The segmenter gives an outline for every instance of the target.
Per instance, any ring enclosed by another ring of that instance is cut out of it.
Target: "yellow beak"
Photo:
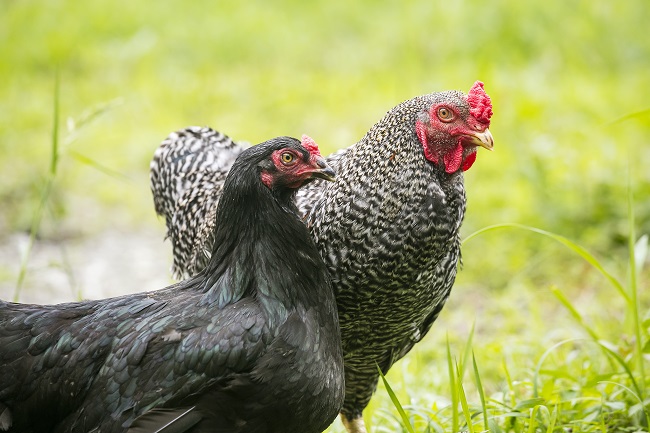
[[[493,150],[494,142],[493,137],[490,131],[486,128],[483,132],[473,134],[468,136],[468,143],[483,147],[491,151]]]

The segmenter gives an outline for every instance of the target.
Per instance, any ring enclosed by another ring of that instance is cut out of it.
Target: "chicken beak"
[[[493,136],[487,127],[484,131],[471,134],[467,136],[467,143],[486,148],[488,150],[492,151],[494,145]]]
[[[334,171],[327,163],[324,158],[319,156],[314,159],[314,170],[310,173],[312,173],[311,178],[317,178],[329,181],[335,181],[335,177],[336,175]]]

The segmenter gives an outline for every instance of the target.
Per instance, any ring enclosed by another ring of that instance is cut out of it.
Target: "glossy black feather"
[[[269,166],[269,158],[274,150],[290,147],[310,157],[299,141],[283,136],[241,152],[224,184],[222,202],[217,212],[222,224],[214,231],[216,241],[208,267],[194,277],[160,290],[101,300],[46,306],[0,302],[0,430],[19,433],[56,432],[161,432],[321,432],[334,419],[343,401],[343,372],[339,330],[333,292],[324,265],[292,201],[294,190],[278,182],[270,189],[261,182],[261,168]]]
[[[153,409],[136,418],[126,433],[184,433],[189,431],[204,418],[195,410],[195,406],[190,408],[170,409]]]

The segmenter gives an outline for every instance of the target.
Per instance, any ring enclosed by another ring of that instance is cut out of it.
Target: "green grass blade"
[[[456,383],[456,376],[454,370],[454,363],[451,352],[448,335],[447,338],[446,346],[447,350],[447,360],[448,368],[449,380],[451,395],[452,421],[452,431],[456,432],[459,431],[459,425],[460,425],[458,408],[459,400],[458,391]]]
[[[637,382],[631,369],[626,361],[615,351],[609,347],[602,341],[595,342],[609,355],[623,368],[630,379],[632,385],[636,392],[639,396],[643,396],[642,390]]]
[[[650,116],[650,109],[645,109],[639,111],[627,114],[616,119],[606,124],[608,126],[610,126],[625,122],[634,119],[638,119]]]
[[[486,402],[485,395],[480,376],[475,356],[472,350],[472,357],[474,374],[476,382],[476,386],[478,391],[481,403],[483,418],[484,430],[489,431],[488,415]]]
[[[572,304],[566,296],[555,286],[551,286],[551,291],[570,313],[576,321],[594,340],[599,340],[598,336],[585,322],[582,316]]]
[[[543,427],[543,414],[549,421],[549,425],[547,428],[547,433],[552,433],[554,428],[555,420],[557,415],[555,409],[553,415],[549,412],[548,407],[544,404],[540,404],[532,408],[529,427],[528,430],[529,433],[534,433]]]
[[[118,97],[106,102],[100,103],[86,110],[77,118],[68,118],[67,122],[68,128],[68,135],[64,141],[64,146],[72,143],[77,138],[77,133],[92,123],[97,119],[114,109],[116,107],[124,103],[124,98]]]
[[[522,412],[526,410],[531,409],[540,405],[545,404],[545,399],[540,397],[541,398],[535,398],[523,400],[519,401],[513,409],[513,410],[517,411]]]
[[[508,388],[508,392],[510,399],[511,408],[513,408],[516,404],[514,386],[505,358],[504,358],[502,363],[504,372],[507,382]]]
[[[577,338],[573,338],[558,342],[549,348],[543,353],[538,362],[533,376],[533,398],[539,398],[539,378],[542,366],[547,357],[556,349],[561,346],[568,343],[573,342],[581,340]]]
[[[117,171],[105,166],[94,160],[88,157],[73,150],[68,150],[67,154],[82,164],[87,165],[107,175],[121,180],[130,180],[129,177]]]
[[[456,365],[456,375],[458,391],[459,398],[465,419],[468,433],[474,433],[474,431],[471,414],[464,389],[462,377],[462,373],[458,365]]]
[[[483,413],[483,430],[488,431],[490,430],[490,426],[488,422],[487,404],[485,402],[485,391],[481,382],[481,376],[478,371],[478,366],[476,363],[476,356],[474,356],[474,351],[472,351],[472,364],[474,368],[474,377],[476,380],[476,387],[478,390],[478,395],[481,400],[481,409]]]
[[[472,325],[468,338],[465,345],[462,361],[460,365],[461,380],[463,380],[465,375],[466,368],[469,362],[470,355],[472,352],[472,348],[473,338],[475,331],[475,321]]]
[[[57,67],[55,74],[54,95],[53,112],[53,125],[51,142],[52,146],[50,165],[50,176],[53,178],[56,174],[58,166],[59,156],[59,125],[60,103],[60,84],[59,71]]]
[[[551,414],[548,428],[547,429],[546,433],[553,433],[557,419],[558,415],[558,408],[559,407],[555,406],[553,411]]]
[[[637,272],[637,262],[636,258],[637,248],[637,243],[635,231],[635,224],[634,201],[632,183],[632,161],[628,161],[628,195],[627,193],[629,233],[628,239],[629,255],[629,274],[630,298],[630,306],[632,313],[634,328],[636,350],[635,353],[637,366],[640,376],[640,386],[639,392],[641,400],[645,400],[645,384],[646,380],[644,363],[645,364],[643,351],[644,345],[644,338],[642,327],[642,320],[640,316],[640,309],[638,297]],[[650,417],[646,420],[650,423]],[[628,156],[631,158],[631,151]]]
[[[533,227],[515,223],[505,223],[503,224],[498,224],[486,227],[475,232],[466,237],[462,242],[463,244],[476,237],[487,232],[507,228],[517,228],[539,234],[550,238],[562,244],[580,256],[603,275],[616,289],[623,298],[630,303],[630,297],[621,283],[615,277],[605,270],[598,260],[585,249],[579,245],[560,235]]]
[[[528,428],[528,433],[535,433],[537,429],[537,423],[538,425],[537,418],[537,414],[539,406],[535,406],[531,411],[529,427]]]
[[[397,397],[390,386],[379,366],[377,364],[377,367],[379,374],[392,402],[399,414],[405,427],[409,433],[415,433],[414,429],[410,422],[408,415],[407,415]]]

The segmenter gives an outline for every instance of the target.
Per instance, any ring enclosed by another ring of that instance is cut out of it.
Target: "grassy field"
[[[495,139],[495,153],[482,152],[466,177],[468,209],[464,226],[463,267],[450,301],[424,342],[392,369],[386,378],[403,409],[404,419],[382,385],[365,414],[373,432],[503,431],[524,432],[648,431],[649,390],[650,267],[647,253],[650,216],[650,39],[647,35],[650,7],[648,1],[505,1],[302,2],[294,0],[234,2],[7,0],[0,3],[0,243],[38,227],[35,244],[89,238],[116,227],[127,233],[164,229],[154,214],[148,184],[148,164],[157,145],[170,131],[193,124],[214,126],[239,140],[257,142],[273,136],[310,134],[325,152],[352,144],[392,106],[416,95],[449,88],[467,91],[476,79],[482,80],[495,105],[491,129]],[[19,256],[0,264],[0,283],[13,288],[18,278]],[[27,267],[22,294],[39,290],[29,281],[37,270]],[[519,224],[540,230],[511,225],[471,234],[496,224]],[[59,76],[58,110],[54,109],[56,72]],[[337,421],[330,431],[343,431]],[[90,288],[78,287],[80,297]]]

